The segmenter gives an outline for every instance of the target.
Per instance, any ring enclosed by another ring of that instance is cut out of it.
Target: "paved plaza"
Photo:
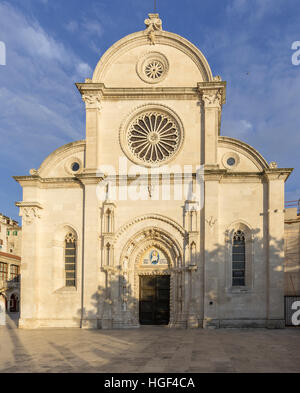
[[[123,330],[40,329],[36,330],[18,330],[13,322],[9,318],[7,327],[0,327],[0,373],[13,372],[58,372],[62,373],[77,372],[99,372],[104,373],[131,372],[152,373],[169,372],[174,373],[187,372],[300,372],[300,329],[292,328],[281,330],[247,329],[192,330],[178,329],[171,329],[164,327],[144,327],[139,329]]]

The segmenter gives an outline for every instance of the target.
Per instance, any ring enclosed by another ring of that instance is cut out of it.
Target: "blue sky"
[[[6,44],[7,66],[0,66],[0,137],[1,148],[0,161],[0,212],[19,220],[18,210],[14,205],[15,201],[22,200],[21,187],[12,179],[12,175],[28,175],[30,168],[37,168],[48,154],[58,147],[68,142],[85,138],[84,106],[74,84],[92,76],[92,72],[101,56],[115,41],[132,32],[144,29],[144,20],[149,12],[153,11],[154,0],[22,0],[0,1],[0,40]],[[300,199],[300,144],[299,117],[300,67],[292,64],[292,43],[300,40],[299,21],[300,17],[299,0],[157,0],[158,8],[164,29],[182,35],[199,47],[206,57],[215,75],[221,75],[228,83],[226,104],[223,108],[221,134],[238,138],[254,146],[269,161],[277,161],[280,167],[294,167],[294,172],[286,183],[286,200]]]

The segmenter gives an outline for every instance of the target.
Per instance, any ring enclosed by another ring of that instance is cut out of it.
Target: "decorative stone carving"
[[[165,164],[172,159],[178,154],[183,144],[184,138],[184,127],[182,122],[178,115],[172,109],[165,105],[154,103],[150,103],[141,106],[136,109],[122,122],[119,134],[120,142],[123,152],[130,160],[139,165],[147,167],[156,167]],[[141,144],[145,141],[145,146]]]
[[[216,108],[221,109],[222,97],[221,90],[220,89],[213,91],[205,92],[202,94],[202,98],[205,106],[205,108]]]
[[[35,176],[38,175],[38,170],[37,170],[33,168],[32,169],[31,168],[29,172],[31,176]]]
[[[28,225],[32,224],[35,220],[41,218],[39,209],[36,207],[21,207],[21,211],[20,216],[21,214],[24,223]]]
[[[278,168],[278,164],[277,163],[273,161],[272,163],[271,161],[269,165],[271,169],[275,169]]]
[[[217,221],[217,219],[215,219],[211,216],[209,219],[205,219],[206,223],[208,224],[211,229],[212,229],[215,224]]]
[[[137,117],[131,124],[127,134],[127,139],[129,148],[132,154],[142,163],[146,162],[150,164],[156,164],[167,160],[172,157],[178,148],[181,140],[181,132],[177,123],[171,116],[159,111],[146,112]]]
[[[147,53],[140,57],[137,63],[136,70],[138,75],[143,81],[147,83],[154,84],[160,82],[166,78],[169,68],[169,63],[167,57],[163,54],[159,52],[155,51],[151,51]]]
[[[155,31],[161,31],[162,29],[162,21],[159,17],[159,14],[154,14],[150,13],[152,14],[148,14],[149,18],[145,20],[146,29],[145,32],[148,36],[150,43],[150,45],[155,45]]]
[[[222,81],[222,80],[221,76],[218,75],[213,77],[213,81]]]
[[[100,95],[90,94],[84,94],[83,93],[82,98],[86,105],[86,109],[96,109],[101,110],[102,108],[101,101],[101,97]]]

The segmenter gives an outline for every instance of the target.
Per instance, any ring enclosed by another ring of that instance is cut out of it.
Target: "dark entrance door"
[[[140,323],[143,325],[166,325],[169,323],[170,305],[170,276],[165,275],[161,276],[140,276],[140,294],[139,309]]]

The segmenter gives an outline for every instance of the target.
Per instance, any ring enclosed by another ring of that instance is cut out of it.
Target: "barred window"
[[[1,261],[0,266],[0,280],[5,281],[7,281],[8,277],[8,264],[6,263],[2,263]]]
[[[245,286],[245,234],[240,229],[234,233],[233,239],[232,250],[232,286]]]
[[[10,268],[10,281],[19,282],[20,269],[19,266],[15,265],[11,265]]]
[[[70,233],[66,236],[65,241],[65,274],[66,286],[71,287],[75,287],[76,285],[76,239],[74,235],[75,234]]]

